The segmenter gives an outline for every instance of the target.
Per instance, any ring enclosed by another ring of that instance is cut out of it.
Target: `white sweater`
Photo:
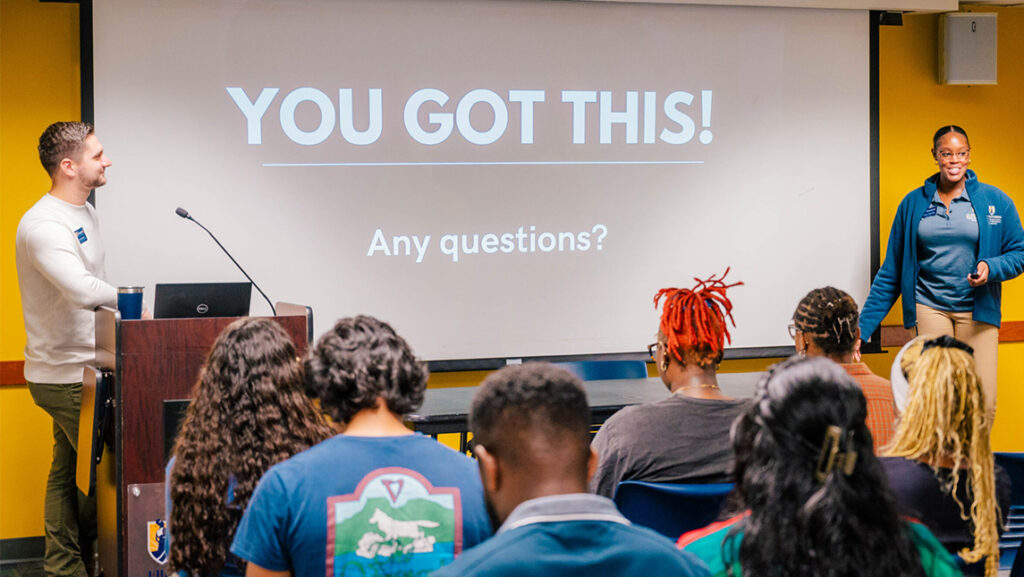
[[[21,219],[16,233],[16,263],[27,339],[24,374],[27,381],[42,383],[73,383],[82,381],[84,366],[95,359],[94,309],[101,305],[116,306],[117,290],[105,281],[104,252],[95,211],[91,205],[76,206],[46,193]]]

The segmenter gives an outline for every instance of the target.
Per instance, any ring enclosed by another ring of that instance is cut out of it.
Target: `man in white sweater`
[[[75,480],[79,414],[84,366],[94,359],[94,309],[101,305],[116,306],[117,290],[105,281],[104,252],[94,208],[86,202],[92,190],[106,183],[105,170],[111,163],[89,124],[78,122],[58,122],[48,127],[39,139],[39,156],[52,181],[51,189],[21,218],[16,237],[16,264],[27,336],[24,375],[34,402],[53,417],[54,450],[45,497],[45,549],[44,568],[48,575],[86,576],[82,545],[95,539],[95,499],[79,493]]]

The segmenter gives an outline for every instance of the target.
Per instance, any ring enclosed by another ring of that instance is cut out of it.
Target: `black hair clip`
[[[970,346],[963,342],[958,340],[951,336],[947,335],[942,335],[942,336],[925,341],[925,342],[922,348],[922,353],[932,348],[938,347],[943,348],[954,348],[962,350],[973,356],[974,349]]]

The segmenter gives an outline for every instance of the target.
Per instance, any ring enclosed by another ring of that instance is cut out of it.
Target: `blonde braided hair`
[[[907,375],[910,388],[906,409],[899,420],[894,438],[887,451],[888,456],[902,457],[930,464],[934,472],[960,507],[962,517],[973,525],[973,548],[961,550],[958,555],[968,563],[976,563],[984,559],[986,577],[997,577],[999,555],[997,527],[999,512],[995,496],[994,463],[989,440],[990,429],[983,395],[972,354],[966,350],[957,347],[958,343],[947,337],[930,341],[922,339],[907,349],[902,360],[902,368]],[[973,498],[969,504],[969,517],[957,495],[960,469],[969,469],[966,494]],[[947,480],[939,476],[939,464],[949,464],[953,471]]]

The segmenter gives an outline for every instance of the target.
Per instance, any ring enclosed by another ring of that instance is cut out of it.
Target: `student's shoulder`
[[[631,555],[643,555],[645,559],[644,564],[651,567],[660,567],[666,571],[672,570],[673,574],[691,577],[702,577],[709,574],[703,561],[693,553],[677,547],[673,542],[661,534],[642,526],[631,524],[622,526],[619,530],[619,537],[614,546],[629,550]]]
[[[499,534],[464,552],[449,565],[432,574],[437,577],[488,575],[493,577],[505,574],[514,575],[522,574],[523,570],[524,550],[531,550],[530,540],[533,536],[530,531],[515,530]]]

